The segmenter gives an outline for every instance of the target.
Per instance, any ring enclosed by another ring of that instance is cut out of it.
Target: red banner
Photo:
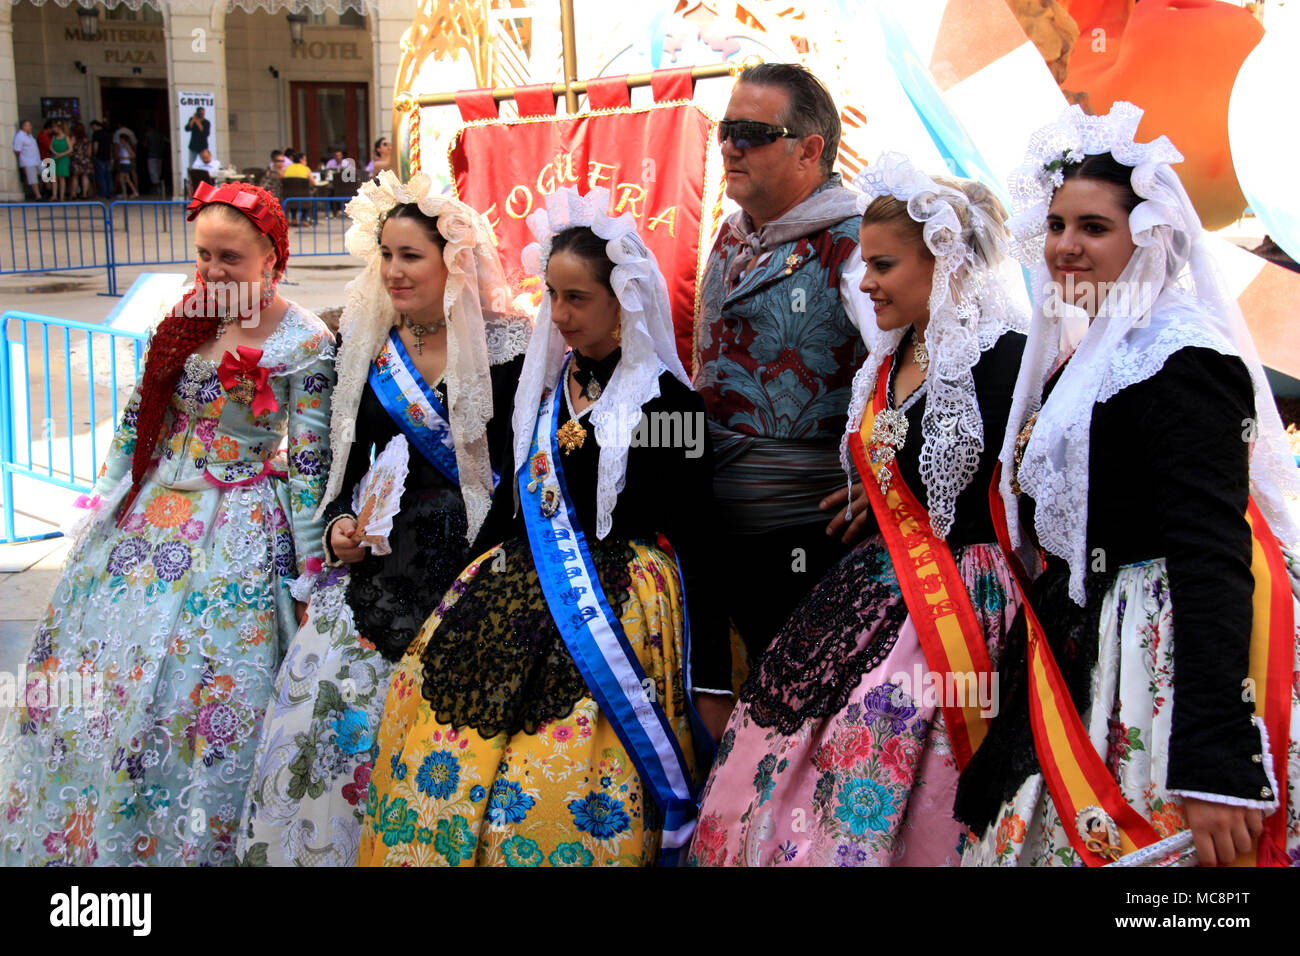
[[[483,213],[494,231],[508,279],[540,301],[541,285],[523,274],[519,255],[534,239],[524,220],[534,211],[545,206],[545,197],[557,189],[576,184],[582,194],[597,186],[610,189],[610,215],[633,214],[639,232],[657,260],[668,287],[679,353],[689,369],[697,277],[714,223],[718,198],[710,188],[708,210],[705,214],[706,183],[719,182],[717,174],[706,170],[714,122],[695,106],[681,104],[622,110],[558,119],[546,117],[473,123],[460,130],[448,152],[458,198]]]

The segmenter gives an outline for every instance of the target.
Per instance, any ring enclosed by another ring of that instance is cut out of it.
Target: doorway
[[[362,168],[369,160],[368,96],[366,83],[290,82],[292,136],[294,147],[305,152],[307,166],[320,169],[322,159],[340,147]]]
[[[102,119],[112,132],[123,124],[135,134],[136,144],[135,171],[142,198],[150,196],[165,197],[171,194],[173,158],[171,154],[171,114],[169,110],[166,83],[162,80],[128,80],[105,78],[101,80],[100,98],[103,111]],[[150,158],[161,159],[161,170],[155,163],[153,171],[158,174],[156,180],[151,173]]]

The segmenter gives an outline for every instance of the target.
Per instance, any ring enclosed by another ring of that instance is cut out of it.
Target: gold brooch
[[[803,259],[797,254],[791,253],[785,260],[786,267],[785,272],[786,275],[791,275],[794,268],[800,265]]]
[[[576,419],[572,418],[557,429],[557,441],[562,451],[566,456],[573,450],[583,446],[587,433],[585,429]]]
[[[1036,411],[1027,421],[1017,437],[1014,453],[1014,468],[1010,484],[1012,492],[1019,497],[1022,493],[1022,489],[1019,483],[1018,478],[1023,456],[1031,437],[1038,413]]]
[[[251,377],[245,374],[241,374],[237,377],[233,387],[227,390],[227,394],[230,399],[238,404],[251,405],[255,394],[255,385]]]
[[[1111,862],[1120,858],[1121,848],[1118,829],[1112,818],[1102,809],[1096,806],[1086,806],[1076,814],[1076,831],[1082,839],[1086,848]]]

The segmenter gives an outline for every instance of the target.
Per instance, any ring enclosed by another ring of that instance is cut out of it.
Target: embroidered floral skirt
[[[242,812],[236,853],[242,865],[355,866],[363,811],[371,773],[372,747],[381,716],[392,666],[371,643],[360,641],[346,597],[348,570],[333,567],[322,574],[309,602],[307,620],[294,637],[277,676],[273,695],[256,753],[255,768]]]
[[[618,737],[590,695],[551,620],[525,540],[515,538],[474,561],[458,579],[393,672],[366,803],[359,863],[376,866],[571,866],[652,865],[662,836],[656,808]],[[683,603],[675,562],[664,552],[643,542],[589,542],[603,588],[644,671],[688,762],[694,759],[683,677]]]
[[[1162,839],[1188,828],[1182,802],[1165,790],[1169,736],[1174,705],[1173,616],[1165,561],[1158,560],[1122,567],[1113,586],[1105,594],[1101,609],[1098,657],[1092,678],[1092,706],[1085,720],[1091,741],[1118,782],[1125,799],[1149,820]],[[1020,787],[977,841],[972,841],[963,854],[962,865],[1083,866],[1056,811],[1041,773],[1034,773]],[[1300,767],[1300,701],[1293,685],[1287,789],[1288,822],[1286,850],[1295,865],[1300,865],[1300,811],[1296,806]],[[1300,655],[1295,669],[1300,674]]]
[[[927,666],[883,541],[876,535],[848,553],[804,599],[753,671],[723,736],[704,795],[690,861],[697,865],[770,866],[956,865],[964,829],[951,816],[958,773],[935,691],[926,676]],[[994,663],[1016,609],[1011,575],[995,546],[971,545],[954,554]],[[981,691],[997,698],[993,685]]]
[[[126,489],[107,499],[71,553],[28,656],[25,700],[0,714],[0,859],[5,865],[215,865],[233,862],[235,829],[253,765],[253,752],[285,638],[295,630],[293,601],[285,580],[295,573],[288,483],[272,478],[237,487],[166,488],[149,477],[121,529],[111,519]]]

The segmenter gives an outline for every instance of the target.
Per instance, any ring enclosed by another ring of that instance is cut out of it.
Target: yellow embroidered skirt
[[[517,537],[475,560],[455,582],[395,670],[376,744],[377,753],[368,793],[359,858],[362,866],[575,866],[652,865],[659,847],[661,827],[656,807],[613,728],[598,709],[551,620],[526,541]],[[684,681],[682,592],[675,561],[661,549],[641,541],[589,542],[603,588],[646,675],[645,691],[656,697],[694,774],[695,768]]]

